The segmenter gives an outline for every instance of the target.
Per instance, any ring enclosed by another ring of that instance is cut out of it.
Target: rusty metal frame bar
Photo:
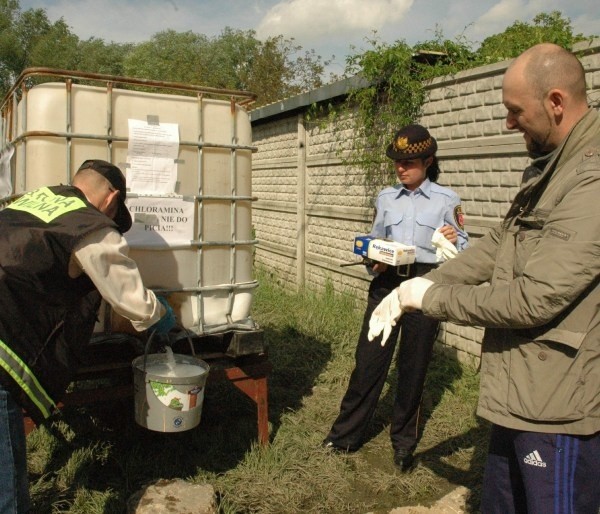
[[[177,82],[165,81],[87,72],[72,70],[57,69],[46,67],[32,67],[24,70],[4,97],[0,109],[3,109],[8,99],[23,86],[25,79],[33,77],[53,77],[66,79],[87,80],[110,83],[112,87],[119,84],[132,85],[142,87],[150,87],[192,93],[199,93],[235,99],[236,103],[244,106],[253,103],[258,95],[247,91],[228,89],[223,89]]]

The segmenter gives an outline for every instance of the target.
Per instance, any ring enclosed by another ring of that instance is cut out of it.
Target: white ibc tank
[[[96,158],[111,161],[127,173],[127,202],[135,224],[127,236],[131,249],[130,255],[137,262],[145,284],[155,291],[167,295],[181,325],[199,335],[233,329],[254,329],[250,314],[253,292],[257,284],[252,275],[253,239],[251,221],[251,128],[248,114],[242,103],[248,102],[248,94],[204,89],[192,96],[164,93],[165,89],[146,87],[147,93],[114,87],[110,81],[101,86],[73,84],[68,80],[38,84],[3,108],[3,147],[15,149],[10,161],[10,178],[14,195],[50,184],[68,183],[83,160]],[[128,331],[128,324],[104,305],[97,332]]]

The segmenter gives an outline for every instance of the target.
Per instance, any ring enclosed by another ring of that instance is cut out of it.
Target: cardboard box
[[[369,236],[357,236],[354,241],[354,253],[362,257],[394,266],[406,265],[414,263],[416,255],[416,247],[407,245],[386,239],[376,238]]]

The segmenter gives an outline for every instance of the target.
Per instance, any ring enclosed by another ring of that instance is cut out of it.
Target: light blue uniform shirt
[[[458,235],[456,246],[459,252],[468,246],[468,234],[459,226],[462,222],[462,213],[460,209],[460,197],[451,189],[441,186],[427,179],[414,191],[408,190],[401,184],[386,188],[379,193],[376,202],[376,213],[371,235],[375,237],[390,239],[408,245],[416,245],[416,261],[423,263],[437,263],[436,250],[431,243],[431,239],[435,230],[445,225],[453,225]]]

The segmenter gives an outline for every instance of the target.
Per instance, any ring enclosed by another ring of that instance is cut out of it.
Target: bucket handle
[[[152,340],[157,330],[153,330],[150,335],[146,343],[145,347],[143,365],[143,372],[146,373],[146,366],[149,347]],[[191,352],[192,356],[196,355],[192,340],[188,330],[185,330],[187,339],[190,345]]]

